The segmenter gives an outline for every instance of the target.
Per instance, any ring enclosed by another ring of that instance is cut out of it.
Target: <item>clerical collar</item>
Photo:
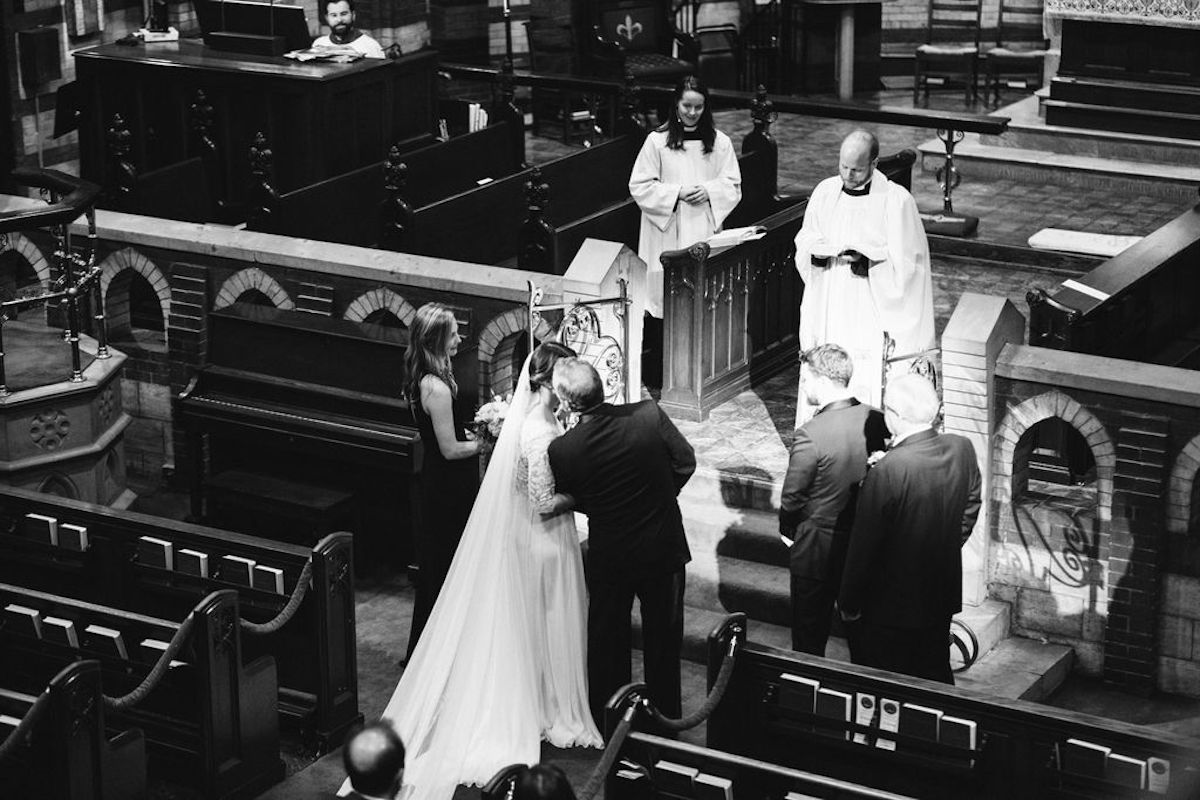
[[[850,189],[843,184],[842,188],[842,192],[848,195],[857,197],[866,195],[870,192],[871,182],[869,181],[859,189]]]
[[[682,140],[685,141],[703,141],[703,135],[697,127],[696,129],[689,131],[684,129]]]

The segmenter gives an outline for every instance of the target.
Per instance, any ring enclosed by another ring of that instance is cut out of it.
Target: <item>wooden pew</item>
[[[274,620],[288,604],[306,565],[311,563],[309,588],[292,618],[275,632],[243,636],[243,649],[251,660],[267,655],[275,657],[279,683],[278,706],[283,723],[298,728],[321,752],[339,743],[347,728],[362,719],[358,705],[352,538],[347,532],[329,535],[311,548],[77,501],[10,487],[0,487],[0,581],[137,612],[182,619],[200,600],[213,591],[235,589],[238,593],[242,620],[260,624]],[[252,560],[259,566],[280,570],[283,592],[231,583],[222,572],[222,557],[229,555]],[[148,565],[138,555],[142,536],[169,542],[177,560],[173,570]],[[44,526],[26,516],[32,514],[55,520],[61,536],[59,547],[33,538],[33,531]],[[180,553],[184,549],[208,555],[209,577],[186,574]],[[69,550],[64,525],[77,525],[87,530],[88,550]]]
[[[511,139],[524,133],[508,122],[502,121],[442,142],[427,142],[411,150],[392,149],[385,160],[281,194],[249,217],[248,229],[323,241],[363,246],[398,246],[401,240],[390,240],[386,230],[394,226],[405,228],[413,210],[478,186],[480,180],[502,178],[523,168]],[[404,164],[402,186],[389,183],[389,165]]]
[[[280,759],[275,662],[268,656],[242,666],[238,593],[228,589],[210,594],[182,621],[167,620],[0,583],[0,608],[4,609],[6,624],[0,630],[0,661],[8,682],[22,691],[37,691],[64,667],[82,656],[100,661],[102,689],[107,697],[120,697],[135,690],[152,671],[161,653],[143,642],[170,642],[190,618],[192,629],[178,655],[149,692],[128,707],[112,711],[108,723],[112,729],[143,728],[150,753],[151,769],[157,774],[197,785],[208,800],[253,796],[283,778],[283,765]],[[72,622],[78,645],[61,644],[51,636],[50,617]],[[13,605],[41,614],[40,634],[16,614]],[[127,651],[122,655],[98,628],[117,632]]]
[[[993,698],[947,685],[750,643],[738,646],[730,683],[708,721],[708,747],[916,797],[1024,800],[1028,798],[1195,798],[1200,787],[1200,741],[1159,730],[1018,700]],[[736,615],[710,635],[709,684],[713,685],[735,627],[745,628],[744,615]],[[1160,791],[1128,785],[1131,771],[1148,773],[1147,779],[1168,784]],[[898,729],[892,733],[881,720],[899,715]],[[814,712],[813,691],[819,692]]]
[[[526,186],[532,174],[530,169],[415,210],[410,235],[402,249],[406,252],[482,264],[496,264],[517,257],[527,205]],[[644,135],[637,133],[625,135],[540,165],[541,180],[548,185],[548,209],[554,209],[548,222],[564,224],[623,202],[628,198],[628,176]]]
[[[1200,295],[1200,270],[1195,267],[1200,254],[1200,208],[1192,208],[1080,278],[1067,282],[1051,293],[1035,289],[1026,296],[1030,306],[1030,344],[1051,348],[1173,366],[1200,367],[1200,327],[1196,320],[1194,299]]]
[[[127,730],[109,739],[105,725],[106,713],[101,699],[100,662],[84,659],[66,667],[48,681],[41,707],[34,709],[40,697],[0,687],[0,716],[22,721],[31,713],[36,714],[21,744],[4,738],[14,733],[0,732],[0,747],[13,748],[11,757],[0,759],[0,783],[5,797],[44,797],[56,800],[142,800],[147,788],[144,738],[141,730]]]

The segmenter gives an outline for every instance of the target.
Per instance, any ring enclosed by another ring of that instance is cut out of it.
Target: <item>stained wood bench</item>
[[[195,784],[208,800],[252,796],[283,778],[283,765],[280,759],[275,661],[265,656],[243,666],[237,592],[228,589],[208,595],[183,619],[171,620],[62,597],[9,584],[0,584],[0,609],[4,609],[6,624],[0,630],[0,663],[12,688],[27,692],[38,691],[55,675],[80,657],[99,660],[104,695],[119,698],[137,690],[159,661],[162,652],[146,642],[170,643],[190,618],[191,629],[172,664],[150,690],[126,708],[113,709],[106,722],[113,731],[140,727],[145,732],[152,773]],[[72,622],[78,643],[65,645],[52,636],[48,617]],[[41,615],[41,633],[19,623],[14,606],[33,610]],[[117,632],[126,652],[122,653],[96,627]]]
[[[247,222],[251,230],[352,245],[391,247],[398,243],[390,226],[405,226],[412,210],[477,187],[481,181],[501,179],[523,168],[511,139],[524,133],[503,120],[475,131],[407,151],[381,154],[381,160],[368,166],[281,194]],[[388,190],[389,162],[403,166],[403,177],[393,192]]]
[[[127,730],[110,738],[105,727],[106,713],[101,699],[100,663],[94,659],[74,662],[52,677],[43,692],[36,695],[0,687],[0,716],[19,724],[33,713],[22,742],[8,741],[15,733],[6,726],[0,732],[0,747],[11,748],[11,756],[0,760],[0,783],[6,797],[45,797],[57,800],[142,800],[147,788],[144,738],[141,730]]]
[[[362,719],[358,706],[352,536],[346,532],[329,535],[310,548],[204,526],[189,524],[9,487],[0,487],[0,581],[142,613],[182,619],[198,601],[214,590],[234,589],[238,595],[242,620],[263,625],[274,620],[283,612],[309,564],[309,586],[293,617],[274,632],[244,635],[241,643],[248,658],[275,657],[278,676],[278,709],[284,723],[310,738],[317,751],[339,744],[346,729]],[[143,536],[170,542],[176,556],[184,549],[208,555],[209,576],[185,573],[178,557],[173,569],[151,566],[139,559],[139,543]],[[25,517],[30,513],[52,518],[59,525],[76,525],[87,529],[89,548],[81,552],[30,538]],[[283,592],[232,583],[222,572],[222,559],[227,555],[247,559],[282,572]]]
[[[995,698],[925,680],[750,643],[739,644],[730,683],[707,723],[707,746],[715,749],[917,797],[1023,800],[1027,798],[1195,798],[1200,787],[1200,741],[1160,730],[1017,700]],[[709,636],[709,686],[714,683],[734,628],[746,622],[736,616]],[[1130,783],[1131,772],[1145,775],[1145,784]],[[1149,781],[1163,786],[1152,791]]]

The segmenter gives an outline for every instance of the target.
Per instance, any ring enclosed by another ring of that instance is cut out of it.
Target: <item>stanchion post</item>
[[[954,213],[951,195],[962,179],[954,163],[954,149],[965,137],[965,131],[949,128],[939,128],[936,133],[938,139],[942,141],[946,152],[944,164],[934,174],[943,193],[943,204],[941,212],[933,214],[921,213],[922,221],[927,232],[943,235],[963,237],[973,234],[978,227],[979,217]]]

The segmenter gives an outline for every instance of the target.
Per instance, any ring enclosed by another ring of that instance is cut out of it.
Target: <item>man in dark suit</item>
[[[400,787],[405,757],[405,750],[397,732],[387,722],[376,722],[362,728],[348,737],[343,747],[343,762],[352,790],[347,797],[365,800],[391,800],[396,797]]]
[[[553,377],[554,390],[566,408],[581,415],[577,425],[549,446],[549,458],[558,491],[573,496],[577,509],[589,516],[589,531],[586,576],[589,592],[588,643],[589,694],[593,714],[599,722],[605,702],[617,688],[631,681],[631,614],[633,597],[640,599],[645,680],[650,698],[666,717],[681,716],[680,659],[683,625],[684,566],[691,558],[676,497],[695,469],[694,450],[653,400],[618,406],[605,403],[600,377],[589,363],[572,357],[557,362]]]
[[[922,376],[910,374],[888,381],[884,402],[885,420],[894,437],[889,451],[868,473],[861,486],[838,602],[842,618],[849,624],[852,661],[861,664],[953,684],[949,661],[948,630],[951,617],[961,609],[961,547],[969,537],[980,509],[981,477],[972,445],[964,437],[937,433],[933,428],[940,406],[934,387]]]
[[[806,423],[796,430],[782,489],[780,512],[780,534],[789,548],[792,613],[792,649],[823,657],[830,631],[834,602],[837,597],[850,529],[853,522],[858,485],[866,474],[869,453],[883,450],[886,433],[882,412],[857,401],[848,388],[854,365],[847,351],[835,344],[824,344],[801,354],[801,400],[818,410]]]

